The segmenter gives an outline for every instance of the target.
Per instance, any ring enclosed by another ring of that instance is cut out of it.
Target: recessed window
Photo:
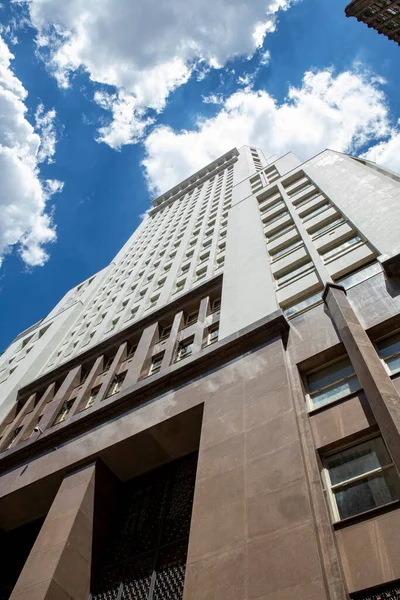
[[[64,402],[54,421],[54,425],[58,424],[66,420],[67,417],[72,408],[74,401],[75,400],[69,400]]]
[[[124,374],[117,375],[113,380],[109,388],[107,393],[107,397],[109,397],[118,393],[121,391],[123,383],[125,379],[126,375],[126,373],[122,373]]]
[[[193,311],[187,315],[185,322],[185,325],[188,326],[193,324],[197,322],[198,318],[198,311]]]
[[[361,238],[357,235],[356,235],[342,243],[326,251],[321,253],[325,262],[331,259],[335,259],[339,257],[353,247],[353,246],[360,245],[362,242]]]
[[[100,386],[96,387],[97,388],[92,389],[88,399],[84,408],[85,409],[89,408],[94,404],[96,400],[100,390]]]
[[[207,345],[210,345],[218,341],[219,333],[219,325],[212,326],[209,330],[207,338]]]
[[[179,361],[185,358],[186,358],[192,354],[193,346],[193,339],[189,340],[191,341],[184,341],[179,344],[178,349],[176,361]]]
[[[151,363],[149,371],[149,375],[152,375],[160,371],[164,354],[164,352],[153,357]]]
[[[22,426],[18,427],[13,431],[13,432],[5,448],[7,450],[11,448],[15,442],[16,439],[18,435],[22,429]]]
[[[360,384],[352,366],[348,358],[343,358],[338,361],[310,373],[306,375],[306,380],[311,408],[318,408],[345,397],[350,394],[360,389]]]
[[[221,305],[221,298],[216,298],[218,299],[214,299],[211,304],[211,309],[212,313],[220,311]]]
[[[127,358],[132,358],[134,355],[137,349],[137,344],[128,344],[127,351]]]
[[[113,358],[111,357],[104,357],[104,361],[103,372],[104,372],[108,371],[112,364],[113,360]]]
[[[392,374],[400,373],[400,331],[395,334],[380,340],[376,344],[378,351],[379,355],[384,361]]]
[[[183,291],[185,284],[185,280],[177,282],[174,293],[177,293]]]
[[[161,332],[160,341],[167,339],[170,336],[172,328],[172,325],[167,325],[169,326],[164,327]]]
[[[325,457],[324,461],[325,474],[330,495],[335,520],[341,520],[367,511],[391,502],[400,498],[400,481],[394,465],[381,437],[376,437]]]

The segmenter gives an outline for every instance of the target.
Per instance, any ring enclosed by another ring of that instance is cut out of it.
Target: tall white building
[[[398,600],[400,595],[400,177],[372,163],[327,150],[301,164],[292,154],[266,158],[260,149],[245,147],[230,151],[152,202],[149,213],[109,266],[68,292],[48,316],[18,336],[1,357],[0,370],[0,452],[0,552],[2,556],[1,599],[22,600],[86,599],[187,600]]]
[[[0,357],[0,415],[4,415],[16,397],[19,388],[39,375],[49,371],[212,278],[223,273],[222,311],[219,336],[226,336],[281,307],[289,317],[321,301],[321,292],[326,281],[339,281],[350,272],[371,262],[371,273],[379,267],[375,257],[389,253],[399,245],[400,204],[399,199],[399,177],[369,162],[327,150],[302,164],[291,154],[266,158],[260,149],[245,146],[227,153],[154,200],[146,217],[108,266],[68,292],[44,319],[19,335]]]

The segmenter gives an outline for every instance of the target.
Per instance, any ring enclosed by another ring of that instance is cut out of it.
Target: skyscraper
[[[366,23],[369,27],[373,28],[379,33],[384,35],[395,42],[400,45],[400,0],[353,0],[346,6],[345,13],[347,17],[355,17],[359,21]]]
[[[370,162],[327,150],[301,164],[292,154],[266,158],[260,149],[245,147],[230,151],[152,202],[152,207],[137,230],[107,267],[69,292],[46,318],[19,335],[1,357],[0,524],[4,560],[3,599],[91,599],[286,600],[293,597],[314,600],[400,598],[400,395],[400,177]]]

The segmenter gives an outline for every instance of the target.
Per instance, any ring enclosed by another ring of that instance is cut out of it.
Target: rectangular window
[[[384,360],[390,371],[393,374],[400,372],[400,331],[395,334],[378,341],[376,345],[378,349],[379,356]]]
[[[55,425],[64,421],[67,417],[72,408],[74,401],[75,400],[70,400],[64,402],[54,421],[53,425]]]
[[[312,233],[312,238],[313,240],[325,233],[329,230],[335,228],[340,225],[344,223],[345,221],[343,217],[340,217],[335,219],[327,224],[316,230]]]
[[[179,361],[191,355],[192,354],[193,346],[193,338],[189,341],[187,340],[179,344],[178,349],[176,361]]]
[[[186,318],[185,325],[188,326],[193,324],[197,322],[198,318],[198,311],[194,311],[194,312],[188,314]]]
[[[99,386],[96,388],[92,389],[86,404],[84,408],[86,409],[91,407],[94,403],[95,402],[100,390],[100,386]]]
[[[356,235],[344,242],[322,253],[323,258],[325,262],[330,259],[338,257],[344,253],[353,246],[358,244],[362,241],[360,237]]]
[[[349,359],[346,357],[310,373],[306,375],[306,380],[309,396],[311,403],[311,408],[318,408],[342,398],[360,389],[360,384]]]
[[[124,381],[126,376],[126,373],[124,373],[119,375],[115,376],[109,388],[107,393],[107,397],[109,397],[116,394],[120,392]]]
[[[207,345],[210,345],[218,341],[219,333],[219,325],[212,326],[209,330],[207,338]]]
[[[127,351],[127,358],[131,358],[134,356],[137,349],[137,344],[128,344]]]
[[[167,339],[170,335],[172,329],[172,325],[167,325],[169,326],[164,327],[161,332],[160,341]]]
[[[306,274],[314,269],[314,264],[310,261],[301,266],[294,269],[286,273],[277,279],[277,285],[280,287],[288,283],[292,280],[302,276]]]
[[[327,203],[322,206],[321,206],[310,212],[305,216],[303,218],[303,222],[310,220],[319,214],[323,212],[329,208],[329,204]]]
[[[221,298],[217,298],[213,300],[211,304],[211,312],[214,313],[220,311],[221,305]]]
[[[104,360],[103,372],[104,372],[108,371],[111,366],[113,361],[113,357],[106,357],[105,355]]]
[[[271,261],[274,261],[292,252],[293,251],[298,249],[304,245],[303,240],[299,240],[294,243],[292,243],[273,254],[271,254]]]
[[[341,520],[367,511],[391,502],[400,498],[400,484],[398,475],[387,450],[381,437],[376,437],[325,457],[324,461],[325,473],[330,492],[335,520]]]
[[[152,375],[160,371],[164,353],[162,353],[153,357],[152,360],[149,371],[149,375]]]

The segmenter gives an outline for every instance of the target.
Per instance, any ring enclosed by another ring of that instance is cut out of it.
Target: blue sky
[[[0,268],[0,349],[5,347],[19,332],[45,316],[69,289],[106,265],[138,225],[152,198],[235,145],[247,143],[261,146],[267,154],[293,151],[305,160],[326,147],[360,155],[400,171],[400,96],[399,47],[363,24],[344,16],[345,3],[340,0],[196,0],[147,0],[144,4],[125,0],[20,0],[3,3],[0,13],[0,182],[0,256],[4,256]]]

